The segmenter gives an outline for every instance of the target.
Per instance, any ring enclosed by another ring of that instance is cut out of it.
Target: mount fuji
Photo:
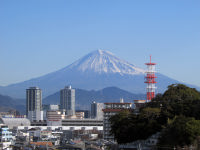
[[[26,89],[32,86],[37,86],[41,88],[43,92],[43,96],[45,97],[58,91],[63,88],[67,85],[71,85],[75,88],[79,88],[89,90],[95,90],[102,89],[106,87],[111,87],[115,86],[133,93],[145,93],[145,86],[146,86],[144,82],[145,70],[138,67],[128,62],[117,57],[110,52],[101,50],[97,50],[92,52],[76,61],[70,65],[59,70],[37,78],[32,79],[22,82],[14,84],[9,85],[4,87],[0,87],[0,93],[2,94],[11,96],[17,98],[24,98]],[[158,89],[157,92],[162,92],[166,90],[167,86],[173,83],[179,83],[178,81],[170,78],[161,74],[157,73],[157,79],[158,83],[157,85]]]

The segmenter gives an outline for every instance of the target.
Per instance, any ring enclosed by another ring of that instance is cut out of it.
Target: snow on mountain
[[[129,74],[133,75],[138,74],[144,74],[145,72],[145,70],[139,68],[117,57],[110,52],[102,50],[98,50],[89,54],[78,60],[66,68],[75,69],[82,72],[90,72],[92,71],[96,73],[118,73],[122,75],[125,74]]]

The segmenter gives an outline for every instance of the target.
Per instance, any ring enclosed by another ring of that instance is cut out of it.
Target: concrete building
[[[75,115],[76,113],[76,118],[79,119],[84,119],[84,112],[76,112]]]
[[[64,115],[61,111],[57,110],[48,110],[47,113],[47,126],[61,126],[62,119],[65,119],[65,113]]]
[[[140,108],[144,107],[145,106],[146,100],[134,100],[134,108],[136,113],[139,113]]]
[[[46,120],[47,120],[47,111],[52,110],[59,110],[59,105],[51,104],[44,104],[42,105],[43,113],[43,119]]]
[[[104,140],[110,141],[114,141],[114,137],[110,135],[110,131],[111,129],[110,125],[109,118],[114,115],[125,109],[131,109],[132,107],[132,103],[124,103],[123,100],[120,100],[120,103],[104,103],[105,108],[103,109],[104,115],[103,126],[104,130],[103,128],[104,131],[103,132]]]
[[[38,121],[43,120],[42,102],[42,90],[37,87],[31,87],[28,89],[26,89],[26,114],[30,120],[31,121]]]
[[[59,105],[53,104],[43,104],[42,107],[43,107],[43,111],[46,110],[46,111],[51,110],[59,110]]]
[[[73,123],[73,120],[70,119],[65,119],[63,120],[68,120],[67,126],[65,126],[65,124],[62,120],[63,124],[62,122],[63,125],[61,126],[18,126],[17,129],[20,130],[35,128],[39,128],[38,127],[42,130],[54,130],[58,128],[61,128],[63,130],[80,130],[84,128],[86,130],[99,130],[103,131],[103,121],[99,120],[97,120],[101,123],[99,124],[95,124],[95,125],[94,127],[91,123],[91,126],[84,126],[85,122],[83,125],[81,124],[75,126],[73,125],[68,125],[68,124],[70,121],[71,120]],[[95,120],[93,119],[92,119],[93,121]]]
[[[13,138],[12,133],[9,129],[8,126],[2,125],[4,126],[0,126],[0,149],[6,149],[11,150],[10,146],[12,143]]]
[[[84,118],[90,118],[90,111],[88,110],[76,110],[76,112],[84,112]]]
[[[104,103],[96,103],[94,100],[91,105],[91,118],[96,119],[103,120],[103,111],[102,111],[104,107]]]
[[[11,130],[13,127],[24,126],[30,126],[31,124],[29,120],[30,119],[24,118],[0,118],[0,122],[1,122],[5,125],[9,127]]]
[[[75,89],[72,89],[71,86],[68,86],[66,87],[60,91],[60,109],[62,110],[66,110],[66,115],[73,116],[75,116]]]
[[[101,127],[103,126],[103,122],[102,120],[90,119],[66,119],[62,120],[62,126],[69,126],[74,127],[78,126],[87,127]]]
[[[13,137],[12,138],[12,133],[9,129],[8,126],[1,126],[0,129],[0,142],[10,142],[11,141]]]

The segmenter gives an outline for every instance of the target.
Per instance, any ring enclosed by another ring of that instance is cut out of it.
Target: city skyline
[[[186,1],[150,1],[137,2],[129,1],[103,1],[99,2],[85,1],[61,1],[57,2],[53,1],[36,1],[32,2],[22,1],[6,1],[4,0],[0,2],[0,19],[2,23],[0,25],[0,67],[1,71],[0,80],[0,86],[3,86],[35,78],[60,69],[72,63],[89,52],[99,49],[107,50],[127,61],[141,68],[145,68],[144,63],[148,62],[150,54],[152,57],[152,61],[157,63],[157,71],[179,81],[200,86],[200,82],[198,78],[199,71],[198,66],[200,65],[199,58],[200,22],[198,18],[200,17],[199,1],[194,1],[190,2]]]

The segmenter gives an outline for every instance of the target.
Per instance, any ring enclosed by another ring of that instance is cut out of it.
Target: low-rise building
[[[61,126],[62,119],[65,119],[65,113],[64,115],[61,111],[57,110],[51,110],[47,111],[47,126]]]
[[[44,120],[47,120],[47,111],[55,110],[59,110],[59,105],[51,104],[43,104],[42,107],[43,112],[43,116]]]
[[[76,112],[75,114],[77,119],[84,119],[84,112]]]
[[[44,120],[35,121],[37,120],[31,122],[31,126],[47,126],[47,122],[48,121]]]
[[[85,119],[90,118],[90,111],[88,110],[76,110],[76,112],[84,112],[84,118],[87,118]]]
[[[134,100],[134,102],[135,112],[139,112],[139,109],[143,107],[144,107],[144,106],[146,102],[146,100]]]
[[[1,122],[2,122],[10,128],[12,129],[13,127],[24,126],[30,126],[31,124],[29,120],[30,119],[24,118],[0,118]]]
[[[9,148],[12,143],[13,138],[12,133],[8,127],[9,126],[1,126],[0,129],[0,149],[9,149]]]
[[[62,126],[73,126],[71,127],[76,126],[84,126],[82,127],[87,126],[94,126],[92,127],[96,126],[99,127],[97,126],[101,127],[103,126],[103,122],[102,120],[92,119],[65,119],[63,120],[62,121]]]

